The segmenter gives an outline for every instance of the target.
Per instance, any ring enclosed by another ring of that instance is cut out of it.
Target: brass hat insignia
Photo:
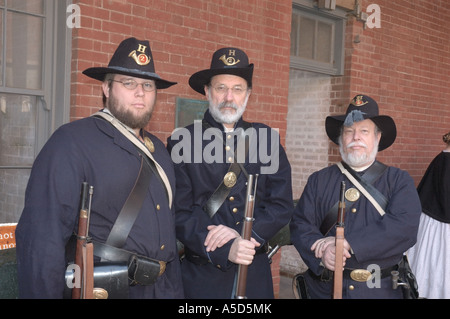
[[[240,62],[239,58],[237,61],[233,56],[230,55],[235,55],[235,51],[233,50],[229,50],[229,57],[225,57],[227,56],[225,54],[220,57],[219,60],[220,60],[227,66],[233,66],[239,63]]]
[[[363,101],[363,96],[361,95],[357,95],[359,96],[355,96],[355,97],[351,102],[352,105],[356,106],[360,106],[364,105],[368,103],[368,101]]]
[[[139,46],[137,50],[133,50],[128,56],[133,58],[137,64],[143,66],[148,64],[149,62],[150,64],[150,58],[145,54],[146,46],[139,44]],[[137,52],[138,52],[142,53],[138,55]]]

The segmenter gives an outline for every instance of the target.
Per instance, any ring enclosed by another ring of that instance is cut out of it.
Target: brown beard
[[[129,111],[123,107],[119,107],[118,102],[115,98],[113,94],[110,95],[106,102],[107,107],[114,116],[121,122],[127,126],[133,129],[140,129],[145,127],[149,122],[152,116],[153,108],[151,108],[144,114],[138,118]]]

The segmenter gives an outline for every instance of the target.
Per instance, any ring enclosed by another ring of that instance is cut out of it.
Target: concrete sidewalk
[[[293,292],[292,281],[293,279],[294,278],[283,275],[281,276],[280,277],[280,289],[278,299],[295,299],[295,297]]]
[[[295,275],[299,273],[307,270],[307,266],[304,263],[295,247],[292,245],[286,245],[281,248],[280,273],[280,284],[279,299],[295,299],[292,282]]]

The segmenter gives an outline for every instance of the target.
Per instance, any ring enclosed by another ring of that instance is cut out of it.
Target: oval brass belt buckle
[[[369,280],[372,276],[371,272],[365,269],[354,269],[350,274],[351,279],[352,279],[359,282],[365,282]]]
[[[96,299],[108,299],[108,294],[107,290],[106,290],[102,288],[94,288],[93,291],[93,298]]]

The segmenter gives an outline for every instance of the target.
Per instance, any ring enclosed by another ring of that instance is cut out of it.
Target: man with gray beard
[[[246,298],[274,298],[270,261],[267,254],[268,241],[290,220],[293,208],[291,181],[291,170],[287,157],[277,134],[272,134],[274,130],[262,123],[248,123],[242,118],[251,94],[253,67],[245,52],[237,48],[221,48],[212,55],[211,68],[197,72],[190,77],[189,84],[195,91],[206,96],[209,106],[201,123],[195,123],[182,129],[183,139],[175,131],[168,140],[167,146],[175,163],[177,182],[175,204],[177,238],[184,244],[185,254],[182,263],[182,276],[186,298],[235,298],[234,286],[238,265],[248,265]],[[241,235],[246,203],[246,184],[248,174],[258,175],[252,236],[250,240],[243,239]],[[271,161],[265,163],[261,158],[261,150],[267,150]],[[247,152],[238,146],[245,142],[246,135],[250,138]],[[276,170],[268,171],[267,166],[275,163]],[[208,149],[215,150],[206,155]],[[214,132],[206,138],[207,132]],[[200,152],[201,160],[196,158]]]
[[[327,116],[325,125],[328,137],[339,146],[342,162],[333,165],[316,172],[310,176],[297,205],[290,226],[292,242],[307,265],[309,269],[297,279],[303,290],[302,298],[331,298],[332,294],[336,250],[335,241],[337,214],[341,183],[345,181],[345,236],[342,254],[344,266],[342,295],[343,299],[364,298],[403,298],[402,289],[393,289],[391,271],[400,271],[404,253],[415,243],[421,210],[420,202],[412,179],[407,172],[394,167],[389,167],[376,160],[377,153],[392,145],[396,137],[396,127],[392,118],[385,115],[379,115],[378,103],[367,95],[356,95],[350,104],[345,115]]]

